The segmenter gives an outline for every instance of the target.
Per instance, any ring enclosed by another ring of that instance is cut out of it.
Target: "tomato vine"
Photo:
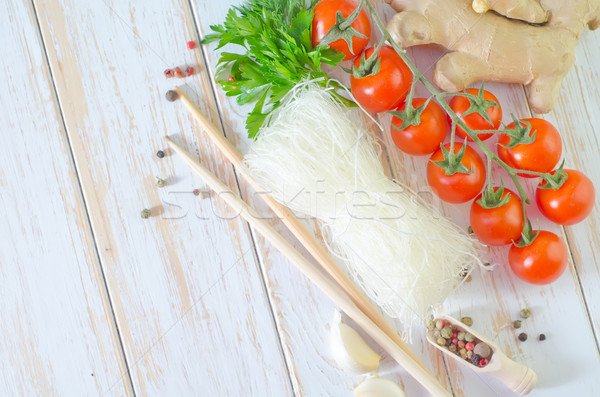
[[[501,130],[475,130],[468,126],[452,109],[444,99],[449,96],[465,96],[473,105],[469,112],[479,114],[489,122],[487,111],[490,106],[500,105],[483,100],[483,83],[478,95],[462,92],[441,92],[424,76],[408,56],[406,50],[402,48],[393,40],[384,23],[377,13],[372,3],[368,0],[360,0],[359,8],[366,7],[382,35],[380,43],[376,47],[381,48],[384,43],[388,43],[402,59],[413,74],[413,81],[406,100],[406,113],[410,114],[415,111],[412,106],[412,101],[415,85],[419,82],[432,94],[428,101],[435,99],[451,120],[451,139],[450,148],[454,148],[456,130],[459,126],[466,134],[486,155],[488,164],[488,178],[486,190],[494,193],[494,186],[491,186],[491,166],[492,160],[506,171],[515,185],[521,200],[523,219],[525,227],[520,244],[531,244],[540,232],[534,233],[531,229],[531,225],[526,212],[526,205],[532,203],[517,176],[524,172],[539,177],[542,183],[552,184],[553,188],[557,188],[557,182],[561,184],[567,181],[561,167],[555,172],[561,175],[560,180],[550,172],[545,173],[514,168],[501,159],[498,155],[485,145],[478,135],[483,133],[508,134],[512,137],[516,133],[508,128]],[[456,172],[456,164],[460,164],[464,151],[455,154],[453,150],[445,151],[445,161],[439,162],[441,167],[447,166],[455,169],[448,172]],[[525,131],[516,131],[522,135]]]

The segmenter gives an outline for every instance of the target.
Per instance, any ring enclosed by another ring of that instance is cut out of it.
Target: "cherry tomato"
[[[521,144],[509,149],[505,148],[499,145],[508,145],[510,141],[510,137],[506,134],[501,134],[498,143],[497,151],[500,158],[511,167],[522,170],[528,170],[546,173],[551,171],[559,162],[562,152],[562,144],[560,136],[558,132],[554,126],[545,120],[537,118],[532,118],[521,120],[531,123],[532,130],[530,136],[536,131],[535,142],[528,144]],[[537,176],[535,175],[524,173],[518,173],[523,177],[533,178]],[[515,129],[515,123],[511,123],[508,128]]]
[[[518,195],[509,189],[504,188],[503,198],[510,194],[508,203],[496,208],[484,208],[476,202],[482,198],[482,193],[478,195],[472,204],[470,211],[470,223],[474,233],[480,241],[487,245],[496,246],[503,246],[519,239],[523,229],[523,215],[521,201]],[[497,186],[493,191],[497,191]]]
[[[349,16],[359,5],[358,1],[350,0],[323,0],[315,5],[312,26],[312,42],[313,46],[317,46],[322,39],[336,22],[336,17],[337,11],[340,11],[345,18]],[[368,16],[363,8],[352,24],[352,28],[366,36],[366,39],[356,36],[352,37],[352,53],[348,45],[345,40],[341,39],[329,44],[330,47],[342,52],[345,56],[344,60],[352,59],[357,55],[361,53],[368,43],[371,32],[371,27]]]
[[[592,209],[595,201],[595,189],[590,179],[582,173],[576,170],[570,170],[564,169],[568,176],[568,178],[558,190],[548,189],[542,189],[538,188],[536,191],[536,202],[542,214],[553,222],[564,225],[572,225],[580,222],[588,216]],[[538,186],[546,185],[545,181]]]
[[[461,203],[466,202],[474,198],[483,188],[485,181],[485,166],[479,154],[468,145],[461,163],[468,169],[474,171],[470,174],[460,173],[456,173],[452,175],[446,175],[445,170],[431,161],[439,161],[443,160],[443,153],[440,148],[432,155],[427,165],[427,177],[429,185],[432,187],[433,192],[446,202],[457,203]],[[458,153],[464,144],[459,143],[455,143],[453,153]],[[443,146],[450,152],[450,143]]]
[[[400,131],[392,126],[400,127],[404,121],[398,117],[394,116],[392,120],[391,135],[394,142],[399,149],[406,153],[419,156],[431,154],[440,147],[446,136],[448,126],[447,123],[446,115],[442,109],[437,103],[430,101],[421,114],[420,124],[416,125],[411,125]],[[427,99],[417,98],[412,101],[413,108],[417,108],[423,105]],[[407,105],[403,104],[397,110],[404,111]]]
[[[541,231],[531,245],[520,248],[514,245],[509,249],[509,263],[512,270],[519,278],[529,283],[541,285],[549,284],[559,278],[563,273],[567,266],[568,257],[566,245],[556,234],[548,231]]]
[[[413,76],[411,71],[394,49],[388,46],[383,46],[378,53],[380,60],[380,69],[377,74],[360,78],[351,77],[351,90],[354,97],[358,102],[362,106],[367,110],[375,113],[388,111],[398,108],[406,98],[412,84]],[[366,60],[370,57],[375,49],[369,48],[365,50]],[[358,67],[360,63],[360,56],[355,61],[355,65]]]
[[[470,108],[471,104],[468,98],[461,96],[454,96],[449,103],[449,105],[454,112],[458,115],[467,126],[474,130],[494,130],[500,127],[502,119],[502,109],[496,97],[491,93],[485,90],[484,91],[484,99],[496,102],[498,105],[487,109],[488,116],[493,124],[490,123],[478,113],[472,113],[462,117],[461,116]],[[457,126],[456,129],[456,134],[464,140],[467,135],[461,127]],[[482,133],[477,136],[483,141],[488,139],[494,134],[490,133]],[[480,89],[469,88],[464,91],[473,95],[478,95]],[[472,141],[470,137],[467,140]]]

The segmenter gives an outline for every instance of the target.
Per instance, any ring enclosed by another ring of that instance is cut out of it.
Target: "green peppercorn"
[[[435,329],[435,322],[433,320],[429,320],[431,321],[428,321],[427,325],[427,329],[431,331]]]
[[[523,342],[526,341],[528,337],[526,333],[521,333],[518,335],[518,339]]]
[[[513,326],[516,330],[517,329],[521,328],[521,324],[522,326],[521,320],[516,320],[513,322]]]
[[[445,346],[446,344],[446,339],[445,339],[441,337],[439,337],[436,342],[437,342],[437,344],[441,346]]]
[[[465,337],[465,341],[468,342],[473,342],[475,340],[475,336],[469,333],[466,333]]]
[[[461,357],[461,358],[466,359],[467,359],[467,350],[463,348],[461,349],[460,349],[459,353]]]
[[[141,217],[144,219],[148,219],[151,215],[151,211],[148,209],[143,209],[141,212]]]
[[[444,322],[441,320],[436,320],[436,323],[435,324],[437,329],[440,330],[444,327]]]
[[[473,321],[471,317],[462,317],[461,320],[462,323],[469,327],[473,325]]]
[[[460,341],[464,341],[465,339],[465,335],[467,334],[463,331],[459,331],[457,335],[457,339]]]
[[[452,337],[453,333],[452,327],[450,326],[445,326],[441,331],[441,336],[446,339],[450,339]]]
[[[520,313],[521,318],[526,319],[530,317],[531,315],[531,311],[529,309],[525,308],[526,309],[522,309]]]
[[[545,341],[546,339],[546,338],[545,334],[540,334],[538,338],[539,341]]]
[[[469,226],[467,232],[468,230],[468,234],[473,234],[474,232],[472,226]]]
[[[165,186],[166,186],[166,181],[158,177],[157,176],[157,180],[156,183],[159,188],[161,188]]]
[[[451,352],[456,353],[457,351],[457,346],[453,344],[451,344],[448,348]]]
[[[437,338],[441,337],[441,333],[439,329],[436,328],[435,330],[434,328],[433,335],[436,339]]]

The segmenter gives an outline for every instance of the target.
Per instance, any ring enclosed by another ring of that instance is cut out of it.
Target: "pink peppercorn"
[[[479,367],[484,367],[488,365],[489,361],[487,358],[484,358],[480,359],[479,363]]]
[[[458,341],[458,347],[462,349],[463,348],[464,348],[466,343],[463,341]]]
[[[180,67],[176,67],[174,70],[175,75],[177,78],[181,78],[185,77],[185,75],[181,69]]]
[[[466,342],[465,348],[467,351],[471,351],[473,350],[475,346],[473,342],[468,342],[467,344]]]
[[[459,344],[458,343],[458,340],[456,339],[452,339],[452,343],[455,345]]]
[[[170,69],[165,69],[163,73],[166,78],[170,78],[174,76],[174,71]]]
[[[232,75],[229,75],[228,77],[228,81],[232,82],[235,81]]]
[[[195,48],[196,47],[196,43],[193,41],[188,41],[187,44],[187,48],[190,49],[190,50]]]
[[[188,76],[188,77],[193,75],[194,73],[194,68],[190,66],[189,65],[186,69],[186,76]]]

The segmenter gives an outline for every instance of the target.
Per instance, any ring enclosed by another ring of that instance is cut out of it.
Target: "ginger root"
[[[532,23],[544,23],[548,21],[550,14],[547,10],[542,7],[538,0],[473,0],[472,5],[473,9],[478,13],[484,13],[491,9],[509,18],[516,19]]]
[[[394,40],[403,48],[419,45],[433,44],[442,46],[449,51],[436,64],[434,70],[434,81],[444,91],[458,91],[477,81],[493,81],[525,84],[528,91],[529,102],[535,112],[545,113],[551,110],[557,100],[562,80],[574,63],[574,51],[579,38],[587,26],[592,30],[600,26],[600,0],[474,0],[390,0],[385,0],[398,12],[387,26]],[[544,25],[532,25],[525,21],[541,21],[549,19]],[[496,11],[487,13],[487,8]],[[475,12],[473,6],[483,14]]]

